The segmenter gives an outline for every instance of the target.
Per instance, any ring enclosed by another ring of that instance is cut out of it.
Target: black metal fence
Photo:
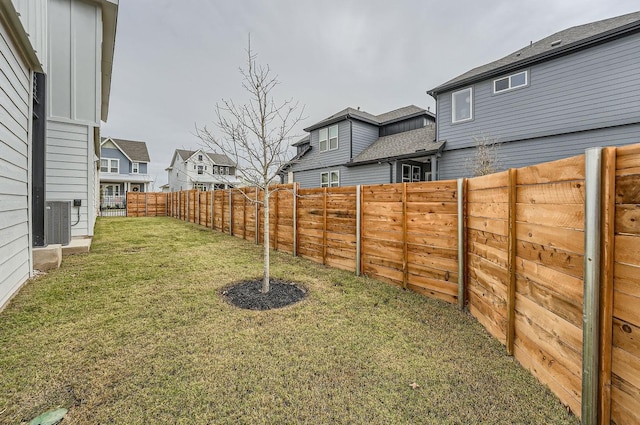
[[[127,216],[126,206],[127,204],[126,199],[126,195],[120,195],[116,196],[112,195],[104,195],[101,197],[100,208],[100,216]]]

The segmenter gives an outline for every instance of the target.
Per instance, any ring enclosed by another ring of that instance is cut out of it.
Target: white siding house
[[[92,236],[95,215],[97,145],[101,120],[106,120],[118,0],[0,0],[0,152],[0,310],[4,307],[21,286],[33,273],[34,221],[44,222],[45,210],[43,201],[81,199],[81,221],[73,229],[73,236]],[[34,133],[40,141],[44,167],[34,166]],[[42,174],[43,191],[35,194],[34,175]],[[42,107],[32,100],[36,95],[48,101]],[[47,113],[35,114],[40,107]],[[34,211],[34,205],[43,206]],[[35,86],[34,79],[41,82]]]
[[[25,22],[31,21],[31,15],[23,13],[19,16],[15,6],[24,6],[23,2],[1,1],[0,7],[0,86],[2,93],[0,97],[0,309],[32,274],[30,187],[30,180],[31,101],[33,72],[42,70],[43,57],[37,55],[27,33]],[[37,15],[46,11],[46,4],[42,4],[40,9],[34,8],[33,13]]]
[[[49,0],[48,25],[56,30],[49,32],[49,65],[48,80],[49,94],[47,126],[46,201],[65,201],[80,199],[81,207],[73,207],[74,225],[71,230],[72,237],[92,237],[97,212],[96,207],[99,201],[99,192],[96,187],[100,139],[99,135],[100,121],[107,118],[117,11],[118,0],[103,0],[98,2],[75,0]]]
[[[196,189],[203,191],[207,191],[217,189],[224,189],[230,186],[237,186],[242,184],[242,181],[237,178],[237,166],[226,155],[213,153],[208,153],[201,150],[194,151],[177,149],[174,153],[170,165],[165,169],[168,173],[168,180],[169,192]]]

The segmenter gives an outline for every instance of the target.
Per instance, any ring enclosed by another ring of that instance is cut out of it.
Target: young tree
[[[249,97],[245,104],[236,104],[233,100],[223,99],[215,107],[220,138],[206,127],[196,129],[196,134],[205,145],[226,155],[238,165],[237,173],[248,183],[257,187],[263,191],[264,253],[264,262],[262,292],[267,293],[270,287],[269,201],[270,193],[269,186],[276,181],[280,167],[287,162],[289,154],[289,144],[294,128],[302,119],[304,107],[299,108],[299,103],[291,99],[277,102],[273,92],[279,84],[277,76],[272,75],[269,65],[261,65],[256,62],[256,56],[251,49],[251,43],[249,38],[246,67],[239,69],[242,79],[242,86]]]
[[[475,177],[495,173],[502,167],[499,154],[500,141],[495,138],[485,135],[472,137],[476,145],[474,156],[469,158],[467,162],[467,167],[470,173]]]

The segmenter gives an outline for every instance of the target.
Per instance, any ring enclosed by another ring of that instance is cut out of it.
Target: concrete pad
[[[92,238],[73,238],[68,245],[62,247],[62,255],[64,256],[84,253],[88,253],[90,250]]]
[[[60,267],[62,260],[62,245],[58,244],[51,244],[45,247],[37,247],[33,248],[33,268],[37,270],[44,271],[55,269]]]

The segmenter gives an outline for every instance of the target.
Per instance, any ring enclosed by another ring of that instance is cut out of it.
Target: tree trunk
[[[269,190],[268,185],[264,190],[264,236],[264,241],[263,245],[264,251],[264,269],[263,276],[262,293],[267,293],[270,289],[270,235],[269,226],[270,222],[269,217]]]

